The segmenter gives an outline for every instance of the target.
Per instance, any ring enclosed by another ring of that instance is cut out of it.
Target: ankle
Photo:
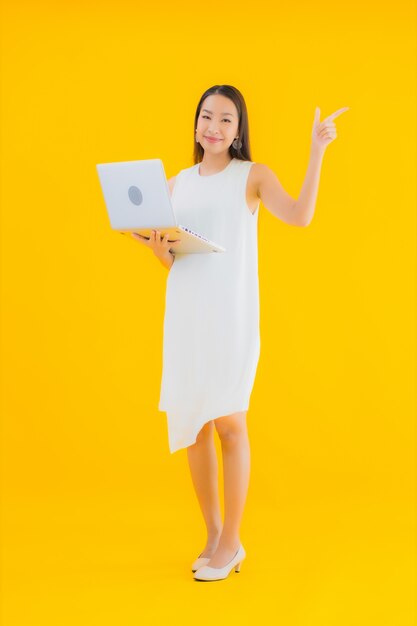
[[[236,546],[240,545],[241,541],[240,540],[240,536],[235,534],[230,534],[228,535],[223,533],[220,538],[219,541],[219,545],[223,548],[232,548]]]

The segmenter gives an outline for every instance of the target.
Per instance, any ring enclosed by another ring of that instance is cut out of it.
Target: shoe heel
[[[235,567],[235,572],[238,573],[240,572],[241,562],[239,562]]]

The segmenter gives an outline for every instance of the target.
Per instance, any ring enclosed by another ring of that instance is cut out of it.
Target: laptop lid
[[[143,228],[152,228],[173,227],[177,225],[171,202],[169,188],[162,161],[162,159],[152,159],[96,164],[97,170],[108,214],[112,228],[116,230],[131,230]]]

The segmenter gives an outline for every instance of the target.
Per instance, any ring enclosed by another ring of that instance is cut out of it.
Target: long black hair
[[[204,149],[199,142],[196,141],[196,136],[195,131],[203,102],[209,96],[215,94],[220,94],[230,99],[235,105],[237,109],[239,118],[238,129],[238,136],[242,144],[241,148],[235,149],[232,144],[229,148],[229,153],[231,157],[246,161],[252,161],[250,148],[248,116],[246,104],[242,94],[238,89],[230,85],[214,85],[205,91],[201,97],[196,110],[193,131],[193,137],[194,145],[193,158],[194,164],[200,163],[203,159]]]

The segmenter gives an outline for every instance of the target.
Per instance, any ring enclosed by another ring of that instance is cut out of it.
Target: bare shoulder
[[[271,171],[268,166],[263,163],[254,163],[250,169],[249,172],[247,187],[248,197],[251,198],[260,198],[260,190],[262,182],[268,174],[268,170]]]
[[[250,169],[248,180],[248,190],[253,197],[260,197],[260,189],[263,183],[268,177],[271,173],[273,174],[272,170],[264,163],[255,162]]]
[[[249,173],[247,180],[246,193],[246,201],[249,208],[254,215],[259,205],[259,201],[260,197],[259,192],[260,183],[262,175],[262,164],[254,163],[250,166]]]
[[[172,177],[167,181],[168,183],[170,194],[172,197],[173,190],[175,185],[176,177],[175,175],[174,177]]]

